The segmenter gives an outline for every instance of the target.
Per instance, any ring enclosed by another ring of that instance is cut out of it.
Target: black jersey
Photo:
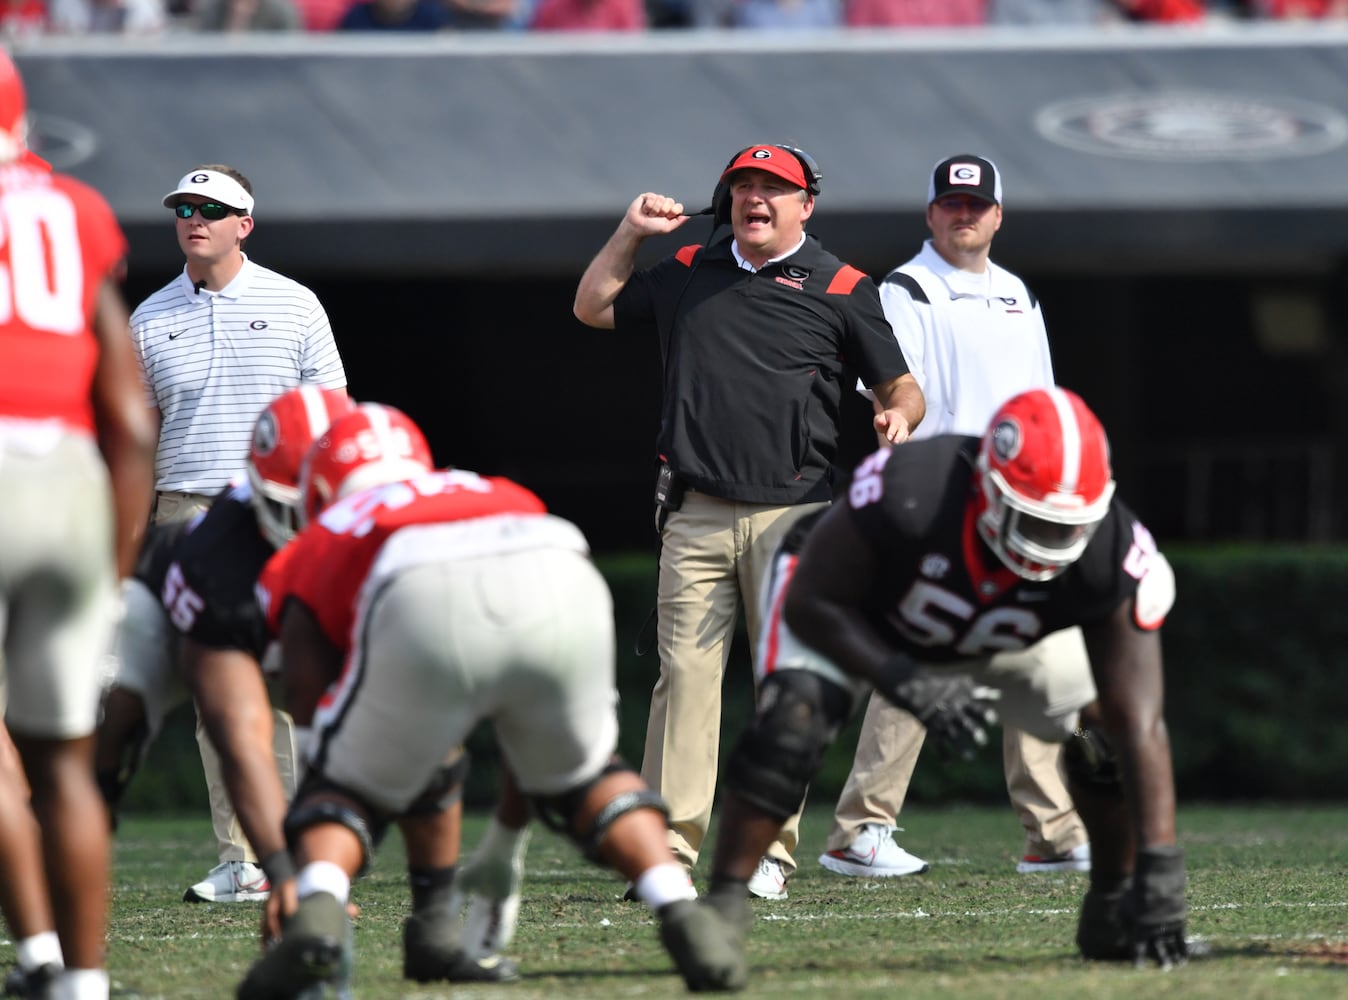
[[[160,596],[175,628],[201,645],[215,649],[237,649],[248,653],[261,661],[270,639],[255,593],[256,578],[275,550],[260,531],[251,500],[251,486],[245,481],[221,493],[197,525],[175,545]]]
[[[153,594],[161,594],[165,577],[173,556],[174,549],[183,536],[192,528],[198,519],[150,524],[144,537],[132,575]]]
[[[743,502],[787,504],[832,498],[829,476],[836,455],[842,393],[852,391],[852,381],[843,378],[844,364],[872,387],[909,372],[882,308],[874,282],[808,237],[796,252],[753,273],[738,266],[727,239],[706,248],[691,246],[630,278],[614,302],[615,328],[658,331],[664,365],[664,395],[657,451],[689,485],[710,495]]]
[[[946,662],[1027,647],[1053,631],[1103,620],[1135,593],[1157,550],[1150,534],[1117,498],[1082,556],[1051,581],[1028,582],[1003,565],[980,539],[976,527],[978,477],[973,474],[979,438],[943,436],[878,450],[857,468],[846,498],[838,501],[830,516],[847,517],[868,546],[878,569],[862,610],[879,633],[896,648],[926,662]],[[1159,627],[1159,619],[1143,627]]]

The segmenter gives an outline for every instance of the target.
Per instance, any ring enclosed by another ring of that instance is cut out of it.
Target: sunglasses
[[[199,212],[202,218],[208,221],[218,221],[232,214],[236,214],[236,210],[228,206],[214,202],[206,202],[198,205],[191,203],[181,202],[174,206],[174,211],[177,217],[184,220],[192,218],[195,212]]]
[[[938,199],[933,203],[943,210],[951,212],[965,211],[975,214],[981,214],[993,207],[992,203],[975,197],[964,195],[950,195]]]

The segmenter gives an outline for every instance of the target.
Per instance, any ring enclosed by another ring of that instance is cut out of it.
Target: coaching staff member
[[[738,610],[743,602],[750,636],[759,634],[757,596],[778,542],[795,521],[830,502],[839,420],[844,357],[880,401],[875,430],[891,443],[904,442],[925,414],[923,398],[885,318],[875,286],[862,272],[840,261],[804,231],[819,194],[820,173],[810,156],[793,147],[759,143],[735,154],[721,174],[713,198],[714,224],[733,231],[710,246],[688,245],[649,269],[633,273],[642,240],[676,231],[689,220],[682,204],[656,192],[640,194],[580,280],[574,305],[575,317],[591,327],[657,333],[664,361],[662,414],[657,446],[662,465],[657,494],[661,547],[657,606],[660,674],[652,695],[642,775],[671,807],[671,848],[692,869],[709,824],[717,776],[721,683]],[[797,828],[792,820],[760,864],[749,889],[759,896],[783,899]]]

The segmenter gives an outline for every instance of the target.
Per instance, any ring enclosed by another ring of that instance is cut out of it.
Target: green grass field
[[[1180,811],[1181,839],[1189,852],[1190,932],[1210,945],[1212,956],[1166,973],[1081,963],[1071,945],[1084,874],[1017,876],[1013,863],[1021,837],[1008,807],[910,808],[901,843],[933,864],[925,875],[891,880],[842,880],[815,864],[831,818],[822,804],[808,811],[802,830],[801,869],[789,884],[789,901],[755,903],[750,997],[1008,998],[1044,1000],[1174,997],[1237,1000],[1348,997],[1348,807],[1188,807]],[[445,997],[584,998],[685,996],[660,945],[646,907],[622,902],[619,878],[585,863],[568,843],[540,829],[531,844],[519,931],[510,952],[521,964],[523,981],[503,986],[420,987],[401,979],[400,927],[408,906],[401,847],[393,833],[353,895],[362,909],[357,929],[356,996],[368,999]],[[207,818],[132,817],[124,817],[116,845],[108,964],[115,986],[147,998],[233,998],[234,987],[257,952],[258,904],[194,905],[180,902],[181,895],[213,862],[213,843]],[[485,818],[476,814],[467,821],[467,843],[474,843]],[[0,961],[13,962],[13,947],[5,941]]]

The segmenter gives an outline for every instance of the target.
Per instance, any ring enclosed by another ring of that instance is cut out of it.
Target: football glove
[[[482,958],[498,954],[513,940],[520,906],[520,888],[530,831],[528,825],[520,830],[512,830],[503,826],[493,817],[471,859],[460,867],[456,875],[449,900],[451,912],[464,914],[464,948],[470,958]]]
[[[1184,853],[1180,847],[1173,845],[1139,849],[1131,886],[1119,904],[1119,919],[1128,936],[1132,960],[1139,968],[1153,961],[1163,969],[1186,962],[1189,952],[1186,934],[1187,905],[1185,896],[1186,880]]]
[[[897,654],[880,667],[876,690],[889,701],[914,715],[935,739],[944,761],[954,758],[971,759],[976,750],[988,744],[987,730],[997,723],[997,716],[990,704],[1000,698],[1000,691],[978,684],[966,675],[932,671],[920,666],[904,654]]]

